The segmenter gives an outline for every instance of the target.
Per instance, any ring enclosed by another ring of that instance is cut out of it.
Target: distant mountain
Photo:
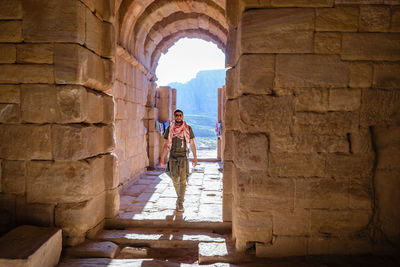
[[[184,113],[186,121],[193,127],[196,136],[215,136],[214,129],[218,116],[217,117],[218,109],[218,89],[225,85],[225,76],[226,72],[223,68],[218,70],[206,70],[198,72],[195,78],[185,83],[171,83],[167,85],[177,89],[177,108],[182,109]]]

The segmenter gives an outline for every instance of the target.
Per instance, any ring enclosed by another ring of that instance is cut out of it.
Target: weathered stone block
[[[74,42],[83,44],[85,39],[85,8],[81,1],[66,1],[52,0],[39,2],[35,0],[24,0],[22,3],[24,13],[23,28],[24,40],[30,42]]]
[[[7,84],[9,85],[0,85],[0,102],[3,103],[20,103],[20,87],[17,85],[11,85]]]
[[[109,60],[103,59],[87,49],[78,45],[72,44],[56,44],[55,47],[54,57],[55,65],[55,79],[57,84],[78,84],[102,91],[108,90],[111,86],[113,77],[112,64]]]
[[[341,50],[341,34],[339,33],[323,32],[317,32],[315,33],[314,42],[314,49],[315,53],[320,54],[339,54]]]
[[[400,60],[400,34],[394,33],[344,33],[342,37],[342,51],[341,58],[347,60],[376,60],[395,61]]]
[[[0,4],[0,19],[21,19],[23,14],[22,15],[22,11],[21,0],[2,0]]]
[[[8,64],[6,65],[0,65],[0,83],[14,84],[25,83],[54,83],[54,67],[51,65],[30,64],[24,65]]]
[[[362,95],[360,119],[360,124],[364,126],[378,125],[397,124],[400,120],[400,92],[397,90],[382,90],[364,89]]]
[[[355,62],[350,64],[350,71],[349,86],[355,88],[367,88],[371,87],[372,81],[373,72],[372,69],[372,64],[368,63],[359,62]]]
[[[377,164],[376,168],[379,169],[392,170],[396,170],[396,169],[400,171],[400,147],[399,143],[400,137],[400,127],[392,126],[390,127],[386,126],[381,127],[374,127],[373,129],[374,143],[377,150],[376,154],[377,160]]]
[[[82,159],[111,151],[114,145],[113,132],[112,126],[90,126],[86,127],[81,125],[72,125],[68,126],[58,125],[52,125],[52,132],[53,154],[54,159],[61,160],[71,160]]]
[[[250,241],[257,241],[265,243],[269,243],[272,239],[272,231],[273,225],[272,220],[272,216],[267,214],[263,212],[254,212],[244,209],[236,208],[234,209],[233,224],[234,234],[236,238],[243,242]]]
[[[265,170],[268,165],[268,139],[266,135],[260,134],[239,134],[236,139],[237,143],[236,142],[237,147],[235,153],[235,157],[234,161],[237,166],[243,169],[256,170]]]
[[[349,238],[341,237],[337,238],[331,237],[314,237],[308,239],[308,253],[311,255],[337,255],[360,254],[368,254],[372,252],[372,243],[370,239],[366,237],[356,238]]]
[[[344,88],[342,89],[330,89],[329,92],[329,111],[356,111],[360,108],[361,102],[361,89],[350,89]]]
[[[118,190],[118,188],[113,188],[115,189],[107,190],[106,193],[106,197],[105,214],[105,218],[113,218],[119,213],[120,203],[120,196]]]
[[[271,94],[273,88],[275,72],[275,56],[271,55],[244,55],[240,58],[239,65],[239,71],[240,75],[239,80],[239,94]],[[254,66],[259,66],[255,69]]]
[[[20,122],[20,106],[17,104],[0,104],[0,122],[5,123],[11,123]]]
[[[391,89],[400,89],[400,64],[376,64],[374,65],[373,86],[374,88]]]
[[[325,152],[332,153],[349,153],[349,142],[347,136],[312,134],[284,135],[280,135],[274,133],[269,135],[270,141],[270,151],[274,153],[285,153],[283,152],[298,153]]]
[[[115,32],[114,25],[110,23],[103,22],[102,27],[102,44],[101,55],[104,57],[111,58],[115,57]]]
[[[2,124],[0,127],[0,140],[7,140],[0,143],[0,157],[4,159],[19,160],[42,159],[40,160],[52,159],[51,146],[51,136],[50,125],[36,126],[38,125],[8,125]]]
[[[276,74],[276,80],[275,78],[276,87],[287,87],[291,88],[306,87],[347,87],[348,83],[348,63],[341,61],[339,56],[333,55],[277,55]]]
[[[222,212],[222,217],[224,222],[231,222],[232,220],[232,214],[233,198],[232,194],[226,194],[224,191],[223,198],[223,203],[222,207],[223,211]]]
[[[36,84],[34,85],[21,85],[21,117],[24,122],[33,122],[38,123],[55,122],[58,118],[57,113],[58,107],[56,99],[55,85],[50,85]]]
[[[0,21],[0,42],[3,42],[8,43],[6,42],[13,43],[21,42],[23,41],[22,32],[22,21]]]
[[[236,132],[227,130],[225,130],[225,133],[223,137],[225,141],[224,140],[223,148],[224,160],[227,161],[233,161],[234,157],[234,148],[236,144],[236,137],[235,139]]]
[[[332,7],[334,3],[334,0],[285,0],[271,0],[271,6],[280,7]]]
[[[102,36],[103,32],[102,21],[94,14],[88,9],[86,9],[86,25],[85,44],[88,48],[96,53],[96,54],[101,55],[102,43]]]
[[[273,215],[273,220],[274,224],[273,233],[274,235],[297,236],[304,236],[309,234],[309,230],[310,212],[309,210],[298,209],[296,208],[294,212],[280,211],[275,211]]]
[[[238,67],[234,67],[232,68],[227,70],[226,73],[226,99],[236,99],[239,94],[239,75],[240,75]]]
[[[302,89],[295,89],[294,94],[295,92],[294,106],[296,111],[305,111],[326,112],[328,109],[328,104],[329,90],[324,88],[306,88]]]
[[[85,201],[104,191],[105,176],[98,176],[100,170],[95,169],[98,167],[103,167],[95,160],[89,163],[82,161],[45,162],[47,161],[35,162],[30,162],[28,165],[27,190],[27,199],[28,203],[70,203],[76,201]]]
[[[372,175],[373,163],[373,155],[354,154],[348,155],[332,154],[328,154],[326,161],[326,171],[329,176],[334,177],[340,178],[347,177],[368,177]]]
[[[368,154],[372,154],[370,153],[374,150],[373,147],[372,142],[371,129],[366,127],[360,127],[358,131],[352,132],[351,132],[349,138],[350,136],[351,148],[353,153]]]
[[[392,7],[391,12],[391,24],[390,31],[393,32],[400,32],[400,7]]]
[[[17,62],[20,63],[34,63],[53,64],[53,53],[54,45],[52,44],[20,44],[18,45],[17,46]]]
[[[373,199],[372,195],[372,183],[371,178],[355,178],[350,180],[350,184],[349,197],[350,197],[349,206],[352,209],[360,209],[371,210],[372,208],[372,203]]]
[[[327,209],[344,209],[348,207],[349,203],[349,179],[337,180],[333,180],[328,178],[322,179],[314,179],[300,179],[296,180],[296,191],[295,204],[296,208]]]
[[[2,162],[1,186],[1,192],[6,193],[10,193],[22,195],[25,193],[26,175],[25,176],[26,169],[25,164],[26,166],[26,161],[10,161],[6,160]]]
[[[325,8],[317,9],[316,14],[316,31],[333,31],[352,32],[356,32],[358,29],[358,25],[359,9],[354,7],[337,7],[333,8]]]
[[[230,131],[235,130],[239,130],[240,126],[239,115],[239,101],[236,99],[232,100],[227,100],[224,104],[225,108],[224,112],[225,112],[223,121],[224,125],[223,124],[224,129]]]
[[[311,232],[312,236],[321,236],[325,235],[338,236],[344,236],[354,234],[361,231],[365,230],[371,218],[372,213],[370,211],[354,210],[335,211],[323,210],[311,210]]]
[[[310,9],[259,9],[257,10],[251,10],[244,12],[241,21],[241,53],[309,53],[313,51],[314,10]]]
[[[359,27],[360,31],[375,32],[384,32],[389,31],[391,14],[390,7],[386,6],[378,6],[366,5],[364,6],[360,6],[360,18]]]
[[[85,235],[87,231],[94,227],[105,218],[105,205],[106,197],[105,191],[97,196],[90,200],[82,202],[77,203],[61,204],[57,205],[55,212],[55,224],[58,226],[63,228],[63,242],[64,244],[73,246],[83,242],[85,239]]]
[[[62,246],[61,230],[54,228],[48,228],[24,225],[14,229],[5,235],[0,240],[0,265],[5,266],[38,266],[49,267],[57,265],[61,254]]]
[[[16,46],[13,44],[0,44],[0,63],[15,63],[16,59]]]
[[[271,153],[270,156],[269,168],[271,176],[276,177],[325,177],[325,158],[321,155],[314,153]]]
[[[268,245],[256,243],[256,257],[279,257],[298,256],[302,256],[307,254],[307,237],[294,237],[278,236],[273,239],[272,244]]]
[[[42,226],[50,226],[54,225],[54,215],[55,205],[51,204],[29,204],[26,200],[26,196],[19,196],[16,200],[16,217],[17,223],[22,224],[30,224]]]
[[[237,28],[233,27],[229,27],[227,39],[225,65],[226,68],[230,68],[235,67],[240,56],[240,43],[238,40],[238,36],[240,32]]]

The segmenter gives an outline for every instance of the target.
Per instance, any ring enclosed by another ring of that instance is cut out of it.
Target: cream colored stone
[[[332,7],[334,3],[334,0],[285,0],[271,0],[271,5],[275,7]]]
[[[390,7],[386,6],[373,6],[367,5],[365,6],[360,6],[360,18],[359,27],[360,31],[373,32],[388,32],[390,25],[390,20],[391,16]]]
[[[103,59],[87,49],[78,45],[72,44],[56,44],[55,47],[54,57],[55,67],[55,79],[57,84],[80,84],[97,90],[104,91],[109,89],[111,85],[113,77],[112,64],[109,60]]]
[[[54,228],[48,228],[24,225],[14,229],[5,235],[0,240],[1,253],[0,265],[5,266],[36,266],[51,267],[57,265],[61,254],[62,247],[61,230]]]
[[[244,55],[240,57],[239,66],[239,94],[271,94],[273,88],[274,80],[275,72],[274,74],[275,64],[275,56],[271,55]],[[255,69],[254,66],[259,66]]]
[[[226,53],[225,66],[226,68],[230,68],[235,67],[240,56],[240,44],[239,40],[238,35],[240,32],[237,28],[231,27],[230,27],[228,31],[227,41],[226,50],[225,55]]]
[[[29,122],[40,123],[53,122],[57,121],[57,113],[58,107],[56,99],[55,85],[31,84],[33,85],[21,85],[21,117],[24,122]]]
[[[17,45],[17,62],[20,63],[36,63],[49,64],[53,64],[53,53],[54,45],[52,44],[21,44]]]
[[[67,203],[85,201],[104,191],[104,183],[105,178],[97,175],[99,166],[96,161],[88,163],[81,161],[45,162],[47,161],[37,162],[30,162],[28,165],[27,188],[27,199],[28,203]]]
[[[238,93],[239,87],[239,80],[238,78],[240,74],[239,73],[239,69],[238,67],[234,67],[232,68],[227,70],[226,73],[226,99],[235,99],[240,94]]]
[[[17,160],[28,160],[33,159],[48,160],[52,159],[51,146],[51,134],[50,125],[10,125],[0,124],[0,140],[7,140],[7,142],[0,142],[0,157],[4,159]]]
[[[10,193],[22,195],[25,194],[26,174],[26,161],[8,161],[6,160],[2,162],[1,187],[2,188],[1,192],[6,193]]]
[[[391,89],[399,89],[400,87],[400,64],[376,64],[374,65],[373,86],[374,88]]]
[[[325,157],[316,153],[270,153],[269,171],[272,177],[322,177],[326,176],[325,171]]]
[[[23,26],[23,30],[24,40],[30,42],[74,42],[83,44],[85,39],[85,6],[79,1],[65,1],[51,0],[42,2],[38,2],[35,0],[24,0],[22,3],[24,13]]]
[[[87,257],[88,258],[113,258],[115,257],[119,250],[118,246],[115,244],[111,242],[99,242],[87,240],[86,242],[77,246],[68,248],[65,250],[65,254],[70,257],[83,258]]]
[[[235,137],[236,133],[237,132],[226,130],[225,129],[224,140],[224,145],[223,149],[224,159],[226,161],[233,161],[234,156],[234,152],[233,150],[236,143]]]
[[[309,53],[313,51],[314,10],[310,9],[256,9],[244,12],[241,22],[241,53]]]
[[[295,89],[295,95],[294,106],[296,111],[305,111],[324,112],[328,110],[328,106],[329,90],[322,88],[305,88],[303,89]]]
[[[322,8],[316,10],[316,31],[331,31],[352,32],[356,32],[358,29],[358,25],[359,9],[354,7],[337,7],[333,8]]]
[[[5,85],[0,85],[0,102],[3,103],[20,103],[20,88],[18,85],[14,85],[9,84]]]
[[[327,32],[317,32],[315,33],[314,42],[314,49],[315,53],[320,54],[339,54],[341,50],[341,34],[339,33]]]
[[[332,180],[328,178],[322,179],[317,179],[313,178],[311,179],[302,179],[296,180],[296,189],[295,204],[296,208],[324,209],[344,209],[348,207],[349,203],[349,179],[339,180]]]
[[[400,60],[400,34],[394,33],[345,33],[342,37],[342,52],[341,57],[345,60],[378,60],[393,61]]]
[[[362,94],[360,120],[360,124],[364,126],[379,125],[397,124],[400,120],[400,92],[397,90],[390,90],[368,89],[364,89]]]
[[[372,64],[368,63],[359,62],[355,62],[350,64],[350,79],[349,83],[350,87],[357,88],[357,87],[362,88],[367,88],[371,87],[373,75],[373,69]]]
[[[277,87],[290,88],[313,87],[347,87],[348,83],[348,63],[341,61],[339,56],[333,55],[326,56],[324,55],[277,55],[275,86]]]
[[[22,13],[21,0],[2,0],[0,4],[0,19],[21,19],[23,15]]]
[[[272,244],[268,245],[256,243],[256,257],[277,257],[298,256],[307,255],[307,237],[294,237],[278,236],[273,239]]]
[[[51,204],[29,204],[26,200],[26,196],[19,196],[16,200],[16,217],[17,223],[22,224],[30,224],[42,226],[54,226],[54,215],[55,205]]]
[[[14,21],[10,20],[12,21],[0,21],[0,42],[11,43],[21,42],[23,41],[22,30],[22,21]]]
[[[223,197],[223,201],[222,210],[223,208],[222,214],[222,218],[224,222],[231,222],[232,220],[232,212],[233,202],[233,198],[232,194],[225,194],[225,192],[224,191]]]
[[[329,92],[329,111],[356,111],[360,108],[361,102],[361,89],[349,89],[345,88],[343,89],[330,89]]]
[[[236,165],[240,168],[244,169],[257,170],[265,170],[267,167],[268,157],[267,153],[268,147],[268,140],[266,135],[260,134],[241,134],[237,136],[237,148],[236,148],[234,161]]]
[[[322,236],[326,235],[339,236],[337,235],[344,236],[354,234],[367,229],[367,227],[372,215],[370,211],[350,210],[335,211],[325,210],[311,210],[311,232],[312,236]]]
[[[274,226],[273,230],[273,234],[280,236],[282,235],[287,236],[305,236],[309,234],[310,211],[305,209],[300,209],[296,207],[293,212],[289,212],[286,210],[282,210],[274,211],[273,218]]]
[[[345,155],[336,154],[338,155],[332,154],[328,154],[326,161],[326,171],[329,176],[338,178],[353,177],[368,177],[372,175],[373,162],[373,158],[371,155],[357,154]]]
[[[111,151],[114,145],[113,130],[111,126],[87,126],[79,125],[53,125],[52,130],[53,158],[59,160],[71,160],[82,159]]]
[[[25,83],[54,83],[54,67],[51,65],[30,64],[24,65],[9,64],[7,65],[0,65],[0,83],[14,84]]]
[[[105,214],[105,218],[113,218],[119,213],[120,203],[120,196],[117,188],[115,188],[106,191],[106,197]]]
[[[73,246],[83,242],[85,239],[85,235],[88,230],[96,226],[99,222],[103,220],[105,216],[105,204],[106,198],[104,192],[97,196],[92,199],[87,201],[74,203],[62,204],[57,205],[55,212],[55,224],[63,229],[63,244],[69,245]]]
[[[234,229],[237,241],[257,241],[265,243],[271,242],[272,238],[272,229],[273,227],[272,216],[269,215],[263,212],[255,212],[244,209],[239,208],[235,208],[235,211],[233,215],[233,229]],[[238,246],[235,247],[238,249]]]
[[[13,44],[0,44],[0,63],[15,63],[16,61],[16,46]]]
[[[20,122],[20,106],[17,104],[0,104],[0,122],[5,123],[11,123]]]

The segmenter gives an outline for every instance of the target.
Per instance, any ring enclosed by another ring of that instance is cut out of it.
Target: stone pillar
[[[177,89],[173,88],[172,89],[172,113],[177,109]],[[171,118],[173,118],[172,116],[173,114],[171,116]]]
[[[399,195],[398,170],[393,167],[400,157],[386,158],[390,150],[397,155],[395,132],[399,122],[398,109],[400,105],[399,82],[400,39],[397,6],[350,5],[343,1],[259,1],[255,3],[233,0],[227,15],[229,25],[227,63],[228,67],[224,125],[224,192],[227,178],[232,176],[233,216],[233,234],[239,251],[255,245],[257,256],[290,256],[310,254],[344,254],[367,253],[379,250],[380,242],[386,238],[398,245],[399,231],[389,226],[400,224],[393,205],[388,202],[388,195]],[[396,207],[400,202],[399,198],[391,198]],[[379,203],[374,210],[373,203]]]
[[[166,122],[171,120],[172,118],[172,91],[171,87],[167,86],[162,86],[157,88],[157,98],[156,107],[157,107],[159,111],[158,116],[158,120],[161,122]]]
[[[223,110],[222,103],[222,88],[218,88],[218,123],[221,122],[222,122],[222,108]],[[221,139],[217,137],[217,159],[220,160],[221,160],[221,152],[222,146],[221,148],[222,142],[221,144]]]
[[[78,0],[65,1],[57,0],[42,1],[26,0],[5,0],[0,3],[0,51],[0,123],[0,138],[1,178],[0,209],[7,211],[11,223],[63,227],[63,245],[73,245],[83,241],[87,231],[102,223],[107,215],[113,216],[117,205],[108,205],[115,200],[112,193],[118,183],[114,174],[116,159],[111,153],[114,147],[113,131],[114,113],[114,103],[112,97],[104,92],[113,85],[114,30],[112,13],[95,11]]]

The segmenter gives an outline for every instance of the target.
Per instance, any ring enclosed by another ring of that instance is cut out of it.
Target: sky
[[[225,54],[213,43],[199,39],[182,38],[175,43],[167,52],[166,54],[161,54],[156,71],[156,75],[158,79],[156,82],[158,86],[166,85],[172,82],[177,82],[184,83],[195,77],[198,71],[202,70],[221,69],[225,68]]]

